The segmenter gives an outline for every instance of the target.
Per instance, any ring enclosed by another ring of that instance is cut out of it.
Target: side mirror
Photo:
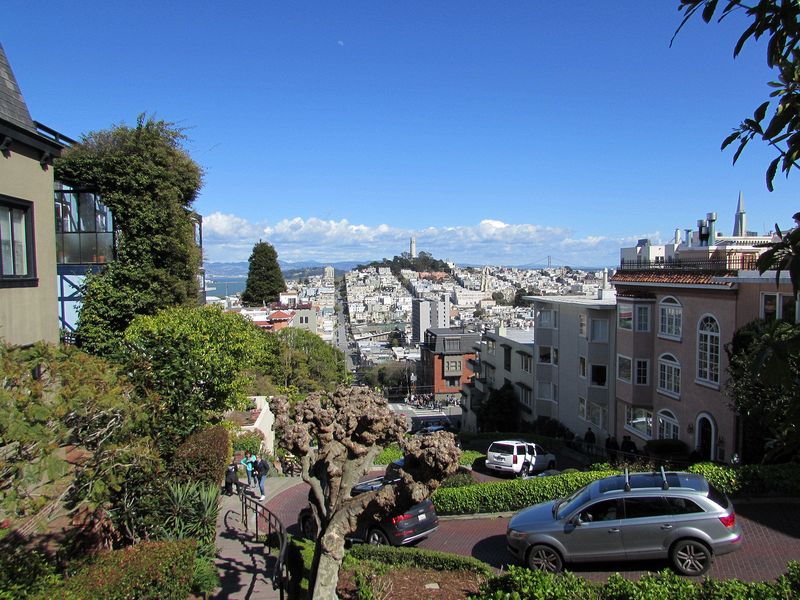
[[[581,526],[585,523],[584,522],[580,517],[580,515],[576,515],[572,520],[572,524],[577,527]]]

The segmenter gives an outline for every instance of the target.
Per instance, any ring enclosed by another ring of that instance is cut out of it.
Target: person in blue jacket
[[[245,457],[239,463],[245,466],[248,484],[249,487],[254,484],[256,480],[253,474],[253,467],[256,461],[256,456],[255,458],[249,451],[245,453]]]

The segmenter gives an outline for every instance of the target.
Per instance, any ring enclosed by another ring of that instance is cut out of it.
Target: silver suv
[[[520,511],[510,521],[507,532],[507,543],[509,551],[532,568],[559,573],[565,562],[578,562],[659,559],[668,558],[679,573],[692,576],[701,575],[708,570],[715,555],[731,552],[739,547],[742,535],[732,504],[725,494],[715,490],[702,475],[679,472],[662,472],[658,473],[637,473],[608,477],[591,483],[566,498],[542,503]]]

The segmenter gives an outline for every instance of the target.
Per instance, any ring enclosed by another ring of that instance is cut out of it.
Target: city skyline
[[[476,2],[392,6],[366,3],[229,6],[144,2],[138,10],[93,1],[51,5],[36,18],[38,34],[60,43],[45,46],[22,26],[30,20],[30,4],[9,0],[0,36],[34,119],[73,137],[122,122],[132,124],[143,111],[187,127],[187,149],[205,170],[205,184],[194,206],[204,217],[206,259],[215,263],[246,260],[256,240],[270,241],[284,261],[357,262],[390,257],[408,249],[408,238],[416,236],[418,250],[462,264],[532,264],[552,256],[555,264],[615,265],[621,248],[646,237],[665,242],[712,211],[719,214],[718,229],[730,234],[739,191],[743,193],[751,230],[763,233],[776,222],[785,227],[798,207],[796,177],[776,179],[776,192],[767,193],[763,175],[772,153],[754,140],[734,167],[731,151],[719,152],[721,140],[769,94],[766,82],[774,78],[765,65],[763,43],[748,43],[736,61],[731,54],[745,23],[737,15],[717,25],[691,21],[668,47],[681,18],[676,2],[648,3],[625,1],[609,6],[587,1],[566,6],[532,3],[495,7]]]

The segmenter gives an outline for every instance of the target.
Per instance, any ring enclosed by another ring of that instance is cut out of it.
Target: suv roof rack
[[[624,487],[624,491],[629,492],[631,491],[630,477],[629,473],[629,469],[626,467],[624,471],[625,483]]]
[[[662,479],[662,488],[663,490],[667,490],[670,488],[663,465],[660,467],[660,471]]]

